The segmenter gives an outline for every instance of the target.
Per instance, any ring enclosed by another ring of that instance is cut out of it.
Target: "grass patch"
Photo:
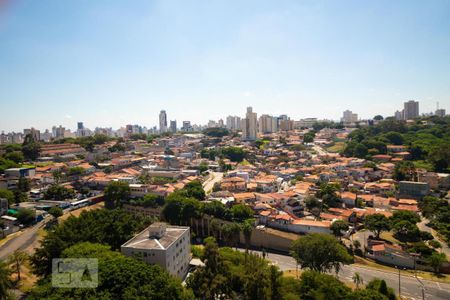
[[[251,163],[249,162],[245,159],[240,163],[239,164],[244,166],[251,165]]]
[[[433,171],[433,169],[434,169],[432,164],[426,161],[422,160],[417,160],[419,161],[413,161],[413,163],[416,168],[420,168],[425,169],[428,171]]]
[[[392,243],[395,244],[402,244],[402,242],[398,240],[394,237],[392,232],[390,231],[388,232],[383,232],[380,234],[380,238],[387,241]]]
[[[343,151],[346,145],[346,143],[344,142],[336,142],[331,146],[326,148],[326,149],[328,152],[337,153]]]

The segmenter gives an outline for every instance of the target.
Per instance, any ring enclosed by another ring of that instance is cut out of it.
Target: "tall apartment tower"
[[[165,110],[161,110],[159,116],[159,123],[160,133],[163,133],[167,131],[167,115]]]
[[[261,115],[259,119],[259,132],[264,134],[265,133],[270,133],[277,132],[278,130],[278,119],[272,116],[268,115]]]
[[[172,121],[171,119],[170,124],[170,132],[175,133],[177,132],[177,124],[176,120]]]
[[[343,117],[341,118],[342,122],[347,123],[354,123],[358,121],[358,115],[349,110],[347,110],[343,112]]]
[[[404,107],[403,116],[405,120],[413,119],[419,117],[419,102],[417,101],[411,100],[404,103]]]
[[[246,118],[241,121],[242,125],[242,137],[244,140],[248,140],[253,141],[251,140],[256,140],[257,136],[257,114],[252,111],[252,107],[247,107],[247,109]]]
[[[240,130],[241,128],[241,118],[237,116],[228,116],[226,119],[226,128],[230,130]]]

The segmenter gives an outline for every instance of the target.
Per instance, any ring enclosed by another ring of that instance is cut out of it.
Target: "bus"
[[[70,206],[71,209],[75,209],[87,206],[91,205],[90,204],[90,199],[85,199],[77,201],[71,203]]]

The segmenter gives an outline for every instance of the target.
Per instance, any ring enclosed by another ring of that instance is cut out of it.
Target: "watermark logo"
[[[89,258],[56,258],[52,260],[52,286],[60,288],[96,288],[98,285],[98,260]]]

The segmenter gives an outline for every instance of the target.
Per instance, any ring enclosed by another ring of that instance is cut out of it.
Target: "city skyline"
[[[364,3],[349,1],[344,4],[327,1],[302,2],[236,1],[198,3],[156,1],[136,1],[132,7],[125,2],[106,3],[101,1],[66,1],[62,4],[54,1],[20,2],[3,1],[0,5],[0,100],[3,111],[14,112],[1,115],[0,130],[17,131],[28,127],[49,128],[56,123],[71,128],[78,119],[97,126],[118,128],[124,124],[158,124],[157,111],[164,109],[170,112],[170,119],[200,123],[225,117],[223,113],[242,116],[241,110],[250,105],[260,113],[279,115],[287,112],[295,119],[314,117],[338,120],[343,110],[350,109],[363,118],[371,118],[374,111],[384,116],[393,114],[403,102],[412,99],[421,101],[421,112],[434,112],[438,101],[442,108],[450,108],[450,63],[446,56],[450,49],[450,1],[427,2],[411,1]]]
[[[27,125],[16,130],[7,130],[0,128],[0,133],[14,132],[19,133],[26,129],[31,128],[43,131],[54,129],[59,126],[75,133],[80,130],[80,126],[89,130],[110,128],[114,131],[122,129],[126,130],[126,126],[139,126],[151,130],[156,129],[160,132],[172,131],[173,126],[172,122],[175,122],[175,129],[182,129],[185,121],[199,127],[228,127],[228,118],[238,118],[240,122],[246,120],[246,112],[243,111],[235,116],[228,114],[221,116],[218,119],[208,118],[206,122],[197,122],[196,120],[176,119],[170,118],[170,123],[167,110],[161,109],[163,110],[159,110],[157,123],[153,124],[132,122],[120,124],[119,126],[115,127],[111,125],[100,126],[97,124],[92,124],[85,127],[85,122],[81,120],[70,120],[66,125],[58,124],[54,124],[48,127],[41,128],[31,125]],[[275,115],[275,114],[264,112],[256,112],[258,116],[257,121],[258,125],[260,121],[260,117],[288,117],[290,120],[297,121],[308,119],[324,120],[328,121],[349,123],[350,121],[345,118],[345,115],[349,113],[354,116],[352,122],[367,120],[371,120],[375,115],[382,115],[373,111],[373,116],[366,118],[359,117],[358,112],[353,112],[347,108],[343,113],[344,117],[342,115],[336,119],[323,118],[315,116],[312,116],[304,118],[296,118],[290,115],[284,114]],[[438,104],[435,111],[425,112],[420,109],[414,117],[417,117],[425,115],[437,115],[442,116],[446,115],[446,108],[444,108]],[[392,117],[398,119],[403,119],[403,116],[399,117],[397,113],[404,112],[397,110],[382,117]],[[402,103],[405,107],[408,103],[413,102],[420,103],[420,101],[409,100]],[[222,126],[218,126],[216,121],[223,122]],[[444,115],[439,115],[437,111],[442,111]],[[165,124],[163,130],[161,130],[161,124]],[[215,123],[215,126],[210,126],[211,122]],[[246,109],[252,109],[252,106],[248,106]],[[229,129],[238,129],[233,126]],[[177,122],[179,122],[180,126],[177,126]],[[260,128],[259,131],[265,131]]]

